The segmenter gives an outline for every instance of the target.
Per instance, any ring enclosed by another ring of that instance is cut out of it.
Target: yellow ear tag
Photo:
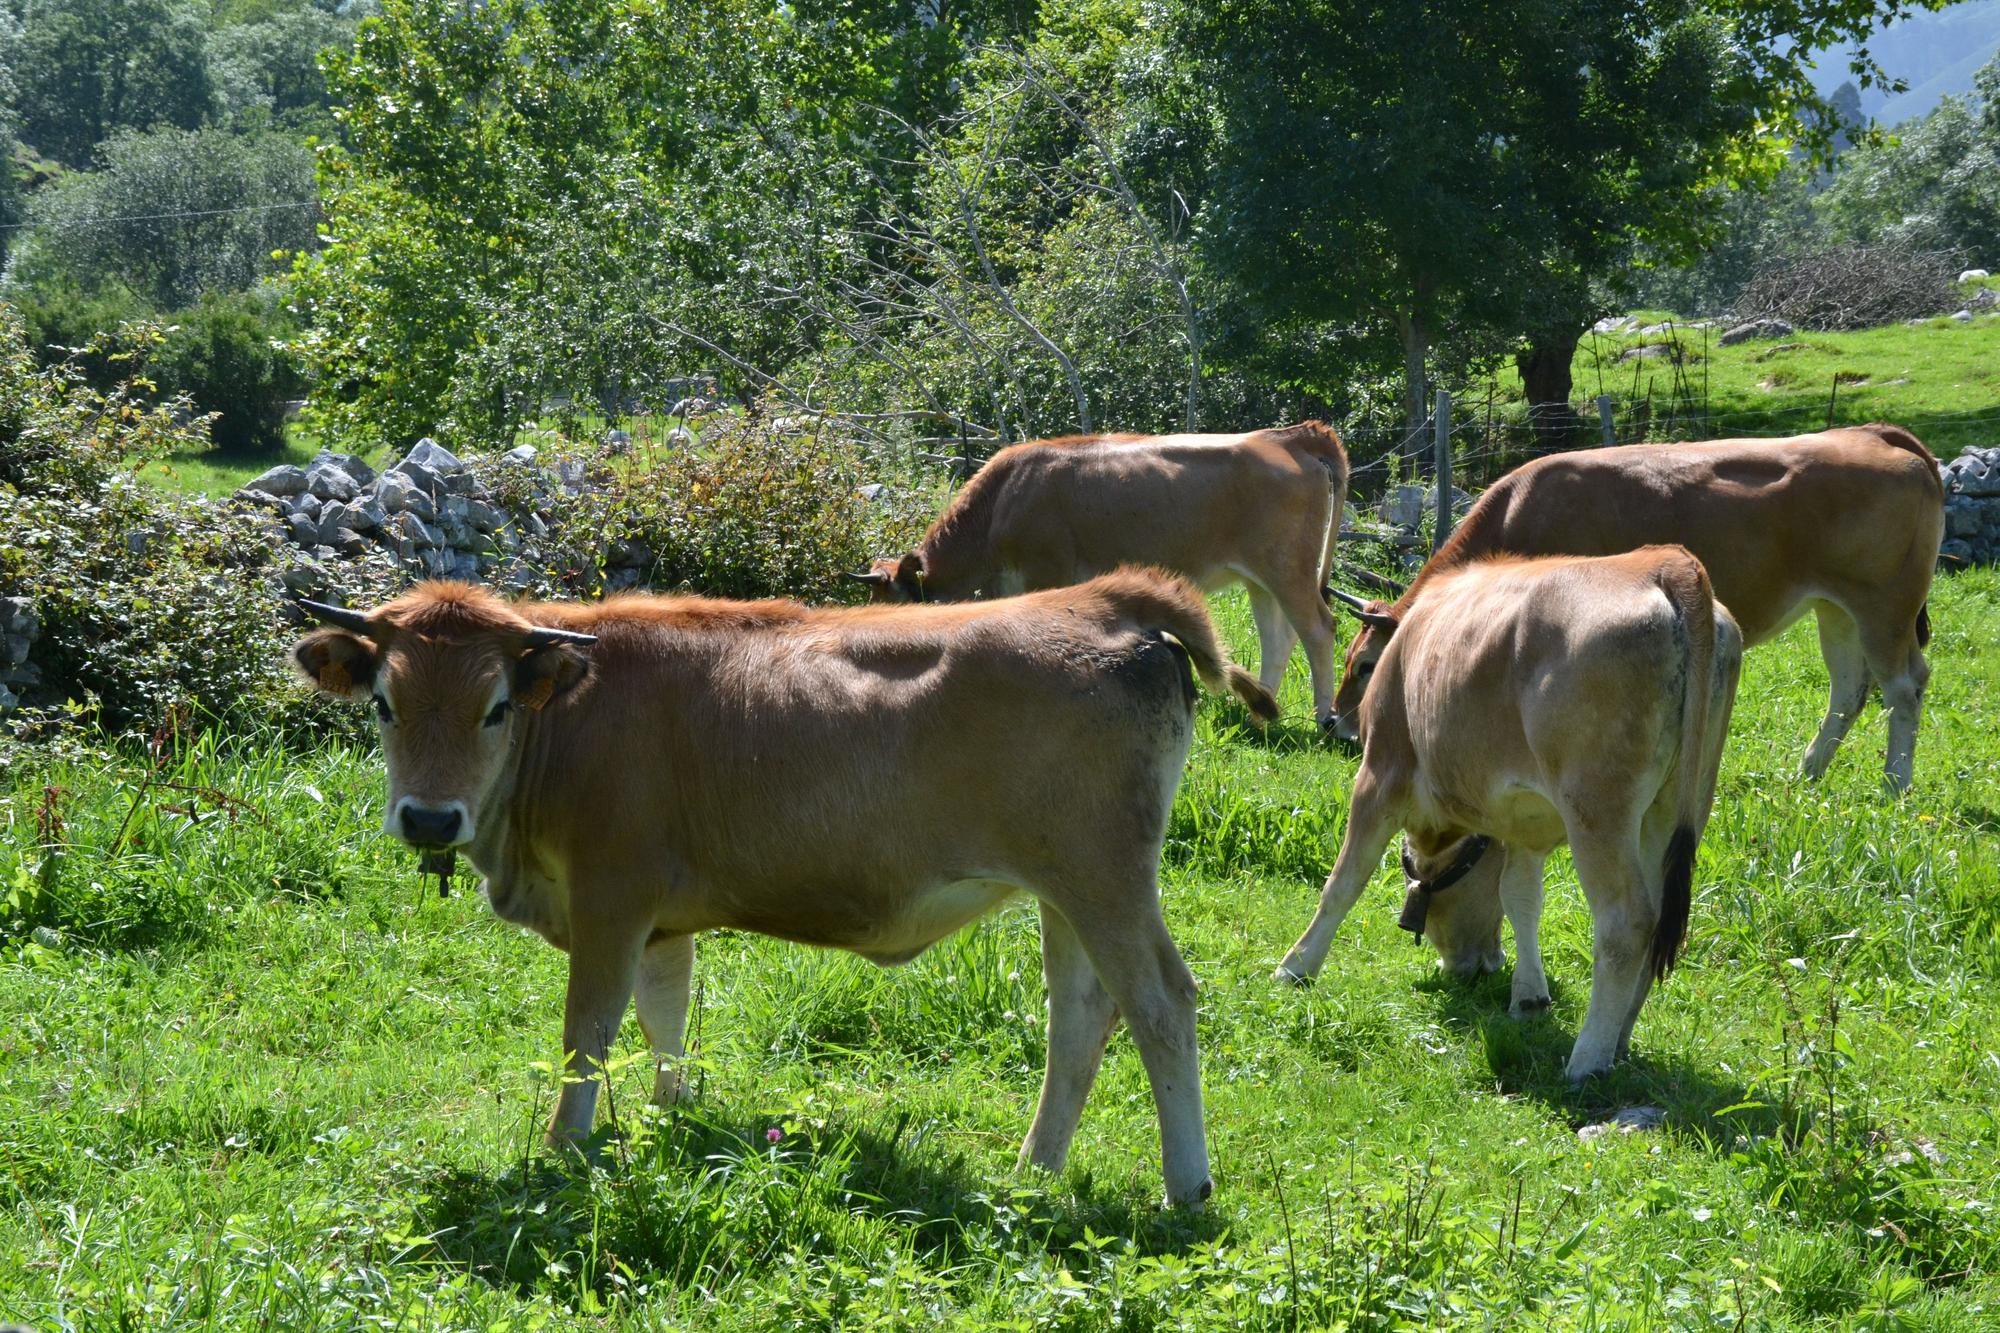
[[[338,662],[329,662],[320,668],[316,677],[317,683],[321,689],[330,693],[344,696],[350,694],[352,687],[352,678],[345,665]]]
[[[553,696],[555,688],[552,678],[545,676],[535,680],[534,684],[517,696],[517,702],[520,706],[537,711],[544,707]]]

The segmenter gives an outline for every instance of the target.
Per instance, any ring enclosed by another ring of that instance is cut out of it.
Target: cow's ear
[[[893,575],[894,584],[907,600],[917,602],[926,600],[925,589],[926,574],[922,557],[918,552],[911,551],[900,557],[896,563]]]
[[[519,706],[538,711],[555,697],[566,692],[584,679],[590,671],[590,660],[575,648],[564,644],[556,644],[525,652],[516,663],[512,697]]]
[[[316,688],[327,693],[363,703],[370,697],[379,663],[379,648],[373,642],[342,629],[320,628],[306,635],[293,647],[290,657],[293,664]]]

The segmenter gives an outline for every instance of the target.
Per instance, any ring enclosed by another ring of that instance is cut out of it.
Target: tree
[[[318,57],[325,50],[351,45],[354,23],[324,9],[302,7],[275,12],[256,20],[228,25],[210,34],[208,57],[220,104],[229,118],[240,124],[272,120],[284,125],[331,130],[331,102]]]
[[[159,124],[191,129],[207,121],[215,106],[206,60],[204,20],[199,8],[188,0],[40,0],[26,8],[21,27],[0,53],[16,85],[16,108],[22,138],[40,152],[74,167],[87,165],[96,146],[118,128],[145,129]]]
[[[1403,359],[1405,417],[1413,431],[1423,417],[1426,373],[1441,329],[1496,350],[1516,345],[1536,396],[1566,401],[1570,355],[1606,284],[1619,282],[1639,241],[1668,256],[1685,255],[1713,234],[1729,190],[1764,180],[1782,164],[1788,140],[1822,150],[1830,130],[1809,81],[1809,54],[1908,6],[1844,0],[1790,0],[1770,5],[1701,5],[1682,0],[1538,0],[1504,7],[1466,0],[1420,6],[1356,0],[1182,0],[1169,10],[1172,53],[1211,94],[1219,134],[1214,183],[1199,224],[1204,256],[1272,322],[1394,329]],[[1861,55],[1863,82],[1880,77]]]
[[[316,210],[311,150],[279,134],[240,135],[210,128],[195,130],[122,131],[100,146],[100,170],[69,173],[31,198],[28,225],[7,270],[10,284],[36,291],[126,289],[158,311],[190,306],[207,292],[245,290],[273,270],[273,251],[303,251],[313,247]]]
[[[1864,145],[1850,152],[1814,207],[1830,240],[1865,244],[1887,243],[1961,253],[1968,262],[1986,264],[2000,256],[2000,109],[1993,100],[2000,94],[2000,59],[1995,59],[1975,76],[1980,102],[1947,96],[1929,115],[1901,127],[1892,141]]]
[[[337,422],[401,438],[447,425],[473,442],[497,442],[552,402],[616,407],[695,368],[717,368],[744,398],[769,387],[767,378],[843,336],[802,299],[856,262],[847,242],[917,186],[916,151],[901,126],[925,124],[952,97],[964,25],[1014,23],[1016,4],[856,6],[824,0],[777,6],[745,0],[489,0],[393,0],[328,67],[344,119],[345,147],[321,157],[333,242],[299,270],[299,296],[316,318],[308,343]]]

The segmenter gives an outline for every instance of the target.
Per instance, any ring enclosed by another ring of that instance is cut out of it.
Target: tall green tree
[[[96,146],[119,128],[143,129],[161,125],[190,129],[204,123],[214,111],[214,93],[208,72],[204,13],[192,0],[38,0],[24,8],[21,25],[0,52],[15,84],[15,106],[21,138],[41,153],[74,167],[88,166]]]
[[[972,26],[1019,22],[1018,3],[933,7],[911,1],[863,7],[821,0],[782,5],[747,0],[390,0],[328,68],[342,110],[344,146],[321,157],[331,242],[299,270],[299,296],[316,318],[309,345],[337,421],[402,437],[447,425],[474,441],[496,441],[551,400],[615,403],[693,367],[719,368],[741,393],[841,334],[797,296],[888,257],[853,243],[888,200],[917,188],[910,127],[955,95],[952,73]]]
[[[100,170],[68,173],[31,197],[28,220],[8,274],[11,283],[45,295],[66,291],[89,294],[122,288],[156,311],[191,306],[207,293],[245,290],[274,271],[273,251],[305,251],[314,245],[316,212],[313,155],[302,143],[272,132],[244,135],[212,127],[193,131],[117,132],[99,147]]]
[[[1866,32],[1908,5],[1850,0],[1701,4],[1683,0],[1534,0],[1504,5],[1458,0],[1413,6],[1377,0],[1180,0],[1169,7],[1171,49],[1197,86],[1210,91],[1217,138],[1213,185],[1200,221],[1204,255],[1272,323],[1393,329],[1402,353],[1406,420],[1421,421],[1426,377],[1440,332],[1494,349],[1518,348],[1533,399],[1566,400],[1570,355],[1604,284],[1618,282],[1638,241],[1668,256],[1688,252],[1716,230],[1728,191],[1768,178],[1793,144],[1822,145],[1831,125],[1810,85],[1810,51]]]

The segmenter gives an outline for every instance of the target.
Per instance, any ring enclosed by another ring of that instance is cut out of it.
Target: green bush
[[[576,494],[559,493],[537,471],[498,463],[485,471],[496,499],[527,525],[531,512],[547,527],[547,535],[527,538],[521,552],[527,565],[542,572],[541,590],[556,595],[589,596],[616,589],[613,567],[637,565],[645,585],[725,597],[786,597],[812,601],[851,600],[856,594],[841,573],[866,568],[872,557],[911,546],[940,499],[923,485],[886,486],[870,497],[860,487],[881,477],[883,466],[830,423],[808,421],[806,430],[778,430],[764,420],[714,419],[697,447],[621,461],[575,454],[564,461],[585,467],[590,486]]]
[[[305,381],[288,340],[297,333],[294,324],[274,302],[256,292],[206,296],[197,307],[174,316],[176,322],[152,363],[162,390],[186,395],[201,412],[215,414],[210,429],[215,448],[230,453],[278,451],[285,445],[285,405],[304,393]]]
[[[77,357],[44,368],[27,345],[18,315],[0,306],[0,533],[0,594],[33,598],[43,626],[30,660],[43,674],[31,703],[79,706],[112,733],[149,732],[174,718],[234,720],[267,715],[274,700],[303,701],[296,692],[280,692],[284,640],[272,567],[279,554],[260,514],[155,490],[131,477],[130,465],[178,450],[205,447],[207,422],[178,397],[154,403],[158,389],[138,374],[142,359],[166,337],[152,325],[129,326],[116,342],[94,341]],[[91,386],[81,363],[88,358],[118,367],[127,378],[107,391]]]

